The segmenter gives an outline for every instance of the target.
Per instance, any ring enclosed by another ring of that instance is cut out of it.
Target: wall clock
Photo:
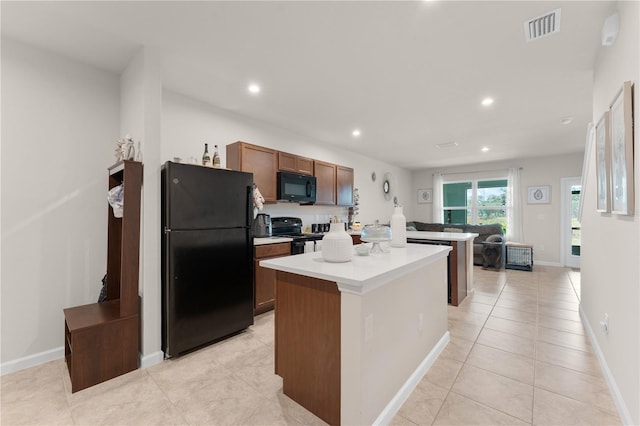
[[[392,195],[393,185],[392,173],[386,172],[384,176],[382,185],[384,197],[386,200],[390,200]]]

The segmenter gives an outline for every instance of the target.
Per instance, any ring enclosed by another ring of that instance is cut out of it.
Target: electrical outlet
[[[424,326],[424,322],[423,313],[419,313],[418,318],[418,331],[421,332],[423,331]]]
[[[603,332],[603,333],[608,335],[609,327],[609,318],[607,313],[605,313],[602,321],[600,321],[600,325]]]
[[[373,315],[371,314],[365,317],[365,342],[366,342],[370,341],[373,337]]]

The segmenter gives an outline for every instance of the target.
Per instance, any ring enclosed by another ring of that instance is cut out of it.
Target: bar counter
[[[309,253],[261,261],[260,266],[277,270],[275,318],[275,372],[283,378],[283,392],[288,396],[330,424],[385,424],[389,422],[448,342],[447,319],[447,256],[452,247],[408,244],[403,248],[392,248],[386,253],[363,256],[354,255],[352,262],[330,263],[323,260],[320,252]]]

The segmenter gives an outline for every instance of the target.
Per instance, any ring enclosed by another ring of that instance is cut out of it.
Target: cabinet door
[[[337,205],[349,206],[353,205],[353,196],[354,176],[354,172],[352,168],[341,166],[337,166],[336,170],[337,194]]]
[[[254,310],[255,314],[259,314],[274,308],[275,300],[276,270],[266,268],[259,266],[260,260],[255,260],[255,301]]]
[[[314,163],[314,173],[317,181],[316,184],[316,204],[321,205],[336,205],[336,165],[315,160]]]
[[[309,158],[302,157],[284,152],[278,152],[278,168],[280,171],[284,171],[309,175],[313,175],[313,160]]]
[[[254,251],[255,265],[255,294],[254,311],[256,315],[267,311],[274,308],[275,302],[276,270],[262,267],[259,264],[260,260],[280,257],[289,255],[291,252],[291,247],[290,243],[279,243],[273,244],[256,246]]]
[[[299,173],[307,174],[309,175],[313,175],[314,171],[313,164],[314,163],[312,159],[303,157],[297,157],[296,160],[296,166]]]
[[[253,173],[254,177],[254,182],[258,187],[266,202],[276,202],[277,198],[277,151],[267,148],[249,144],[242,142],[227,145],[227,166],[232,169]]]

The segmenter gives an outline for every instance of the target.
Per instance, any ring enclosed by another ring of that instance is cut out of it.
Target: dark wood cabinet
[[[316,205],[332,205],[353,206],[354,170],[351,168],[296,155],[239,141],[226,146],[227,154],[227,167],[236,170],[253,173],[254,181],[267,203],[277,203],[277,172],[282,171],[316,176]]]
[[[337,204],[343,206],[353,206],[354,172],[352,168],[341,166],[336,166],[336,186]]]
[[[314,174],[316,178],[316,205],[336,205],[336,171],[337,165],[316,160],[314,162]]]
[[[467,295],[467,276],[466,272],[467,264],[467,258],[466,241],[451,241],[452,250],[449,255],[448,268],[448,286],[449,298],[448,302],[454,306],[458,306]]]
[[[313,175],[314,171],[313,166],[314,161],[312,159],[291,154],[283,152],[278,152],[278,170],[283,171],[303,174],[308,175]]]
[[[253,173],[254,182],[257,186],[264,198],[266,202],[275,203],[277,199],[277,151],[271,149],[242,142],[236,142],[226,146],[227,160],[227,167],[231,169],[236,170]]]
[[[108,207],[107,302],[95,303],[64,309],[65,323],[65,357],[71,380],[72,393],[128,372],[138,368],[139,336],[139,304],[138,289],[140,233],[141,192],[143,167],[141,162],[123,161],[109,168],[109,189],[124,183],[124,197],[123,214],[121,218],[114,217],[111,207]]]
[[[278,296],[275,317],[275,373],[283,378],[283,393],[329,424],[340,425],[341,401],[341,294],[336,283],[277,270],[277,290]]]
[[[254,246],[254,251],[255,272],[254,281],[254,312],[256,315],[273,309],[275,304],[276,271],[272,269],[262,267],[258,264],[262,260],[286,256],[290,255],[291,251],[291,243],[280,243]]]
[[[353,245],[361,244],[362,243],[360,235],[352,234],[351,237],[352,237]]]

